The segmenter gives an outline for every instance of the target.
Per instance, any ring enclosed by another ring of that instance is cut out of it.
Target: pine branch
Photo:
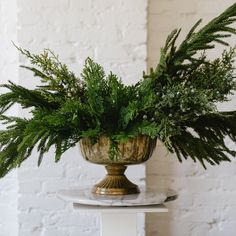
[[[195,163],[197,159],[201,164],[202,164],[205,169],[206,167],[205,161],[212,165],[220,164],[223,161],[230,161],[230,159],[228,155],[236,155],[236,152],[229,149],[225,147],[224,143],[214,143],[206,141],[194,136],[190,133],[186,131],[183,131],[181,135],[174,136],[170,138],[170,139],[172,143],[172,147],[171,151],[175,151],[180,162],[181,161],[182,163],[182,158],[188,159],[186,158],[190,157]]]
[[[23,87],[15,84],[10,81],[8,82],[10,83],[6,84],[0,86],[10,90],[10,92],[0,95],[0,112],[1,114],[5,112],[7,110],[15,103],[21,104],[23,108],[36,107],[45,107],[48,109],[54,109],[58,108],[59,104],[56,100],[51,98],[55,98],[55,94],[45,93],[39,90],[30,90]]]
[[[87,58],[85,64],[83,71],[81,75],[82,79],[85,81],[87,89],[86,93],[87,101],[94,115],[98,117],[104,112],[104,107],[103,98],[105,94],[104,93],[105,86],[106,86],[104,78],[105,78],[105,73],[103,69],[99,64],[95,63],[89,58]]]
[[[31,64],[37,67],[21,66],[24,68],[29,70],[33,72],[35,76],[40,77],[42,83],[47,85],[43,87],[39,86],[50,91],[54,91],[62,93],[65,96],[75,96],[78,92],[81,96],[83,95],[84,85],[80,79],[76,77],[74,73],[69,70],[66,64],[61,63],[58,56],[53,53],[50,49],[45,49],[43,53],[38,55],[37,54],[33,54],[27,50],[19,47],[14,44],[14,46],[18,49],[20,53],[24,55],[29,59]]]
[[[73,146],[82,138],[90,138],[95,142],[102,135],[109,137],[111,144],[109,150],[110,159],[119,158],[118,143],[139,135],[146,135],[154,139],[159,138],[170,151],[175,152],[180,161],[189,157],[196,161],[200,161],[206,169],[206,163],[214,165],[224,161],[230,161],[230,155],[236,155],[235,151],[230,149],[225,143],[225,137],[229,137],[232,141],[236,143],[236,111],[228,112],[218,112],[215,102],[228,101],[228,95],[233,93],[236,89],[234,60],[236,55],[236,47],[222,53],[222,57],[215,60],[207,60],[206,50],[214,48],[216,44],[228,45],[227,38],[236,33],[236,31],[231,25],[236,22],[236,3],[199,30],[201,19],[192,27],[181,44],[177,46],[177,40],[182,30],[174,30],[168,37],[165,45],[161,50],[160,62],[156,68],[150,70],[150,74],[144,74],[143,79],[133,86],[127,86],[113,73],[106,75],[102,66],[96,63],[90,58],[86,60],[80,79],[63,64],[53,52],[47,49],[41,54],[37,55],[31,53],[27,50],[17,47],[19,51],[29,59],[31,66],[23,66],[41,80],[41,84],[35,89],[28,89],[10,82],[1,86],[9,89],[7,93],[0,95],[0,119],[6,128],[0,132],[0,178],[19,165],[28,158],[35,147],[39,151],[38,166],[42,161],[44,156],[54,145],[55,149],[55,162],[59,161],[63,153]],[[30,107],[31,119],[25,119],[18,117],[9,117],[3,114],[15,103],[20,104],[23,109]]]
[[[223,112],[204,115],[193,121],[188,121],[187,127],[194,129],[195,134],[191,133],[185,129],[178,135],[170,137],[172,148],[169,150],[175,151],[180,161],[182,161],[183,156],[186,160],[189,155],[194,161],[199,160],[206,169],[205,161],[212,165],[219,164],[223,161],[230,161],[230,156],[236,156],[236,151],[229,148],[225,143],[225,137],[229,137],[233,142],[236,142],[236,111],[231,112]]]
[[[215,47],[215,43],[219,43],[225,45],[229,45],[224,39],[229,37],[233,34],[236,34],[236,30],[232,27],[230,25],[236,21],[236,3],[235,3],[220,15],[211,21],[205,26],[203,28],[196,32],[197,27],[199,27],[201,20],[198,21],[191,29],[184,40],[178,48],[175,44],[176,40],[179,36],[180,30],[174,30],[167,38],[165,47],[162,49],[160,62],[156,68],[155,73],[157,77],[164,76],[164,73],[167,73],[169,77],[173,78],[177,76],[180,72],[190,66],[182,64],[187,60],[191,61],[195,59],[194,56],[200,51],[204,51]],[[204,64],[206,62],[200,58],[200,64]],[[192,64],[192,69],[197,69],[196,65]]]

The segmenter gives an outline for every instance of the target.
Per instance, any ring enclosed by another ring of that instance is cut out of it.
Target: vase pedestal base
[[[93,187],[92,192],[92,193],[96,194],[105,195],[121,195],[136,194],[140,192],[140,191],[137,185],[133,183],[126,177],[124,173],[127,167],[128,166],[122,165],[116,165],[114,164],[105,166],[107,172],[108,172],[105,178]]]

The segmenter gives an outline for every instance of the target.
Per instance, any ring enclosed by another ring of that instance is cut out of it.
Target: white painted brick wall
[[[146,68],[146,18],[147,0],[119,0],[115,1],[109,0],[43,0],[39,1],[25,0],[18,0],[19,11],[18,16],[18,37],[19,45],[35,52],[40,52],[44,48],[50,48],[60,55],[61,59],[78,75],[87,56],[91,57],[104,66],[108,73],[111,70],[120,75],[127,84],[137,81],[142,76],[142,70]],[[55,194],[57,190],[65,187],[88,184],[93,184],[100,178],[104,176],[105,172],[102,167],[86,163],[81,159],[78,149],[67,151],[58,164],[54,164],[52,151],[46,156],[40,169],[36,168],[36,153],[18,170],[19,191],[20,195],[18,205],[19,236],[99,236],[99,219],[97,215],[79,214],[72,209],[72,205],[56,198]],[[145,170],[143,166],[129,168],[128,175],[140,183],[144,183]],[[33,79],[30,73],[20,70],[20,84],[31,87],[38,83],[38,78]],[[144,219],[141,215],[140,226],[140,235],[143,235]],[[25,63],[25,59],[20,57],[21,63]]]
[[[1,0],[0,3],[0,83],[4,83],[11,79],[13,81],[17,83],[18,79],[18,57],[16,52],[12,46],[11,40],[16,42],[17,36],[16,31],[17,21],[16,12],[17,8],[16,4],[16,0]],[[15,236],[18,234],[17,219],[17,173],[13,172],[5,178],[0,180],[0,236]],[[11,112],[15,114],[17,113],[17,109],[12,109]],[[3,92],[2,88],[0,91]]]
[[[173,202],[168,204],[170,212],[164,215],[156,214],[151,214],[147,216],[147,236],[220,236],[224,235],[231,236],[236,236],[236,189],[235,185],[236,179],[236,162],[229,163],[216,167],[210,167],[205,171],[199,164],[195,164],[190,160],[180,164],[177,160],[175,156],[168,156],[164,148],[159,144],[154,156],[147,164],[147,183],[150,185],[167,186],[177,190],[179,194],[179,199]],[[200,18],[204,18],[205,23],[220,13],[227,7],[236,1],[230,0],[163,0],[149,0],[148,49],[148,61],[149,67],[155,66],[159,56],[159,49],[164,43],[168,33],[175,28],[182,27],[182,36]],[[234,96],[233,101],[229,104],[220,105],[220,109],[236,109],[236,100]],[[231,43],[235,44],[236,40],[234,36]],[[219,52],[214,52],[212,56],[219,55]],[[229,145],[236,145],[231,143]]]

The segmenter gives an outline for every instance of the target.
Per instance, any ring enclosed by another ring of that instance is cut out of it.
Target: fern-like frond
[[[194,161],[199,160],[206,168],[205,162],[212,164],[219,164],[223,161],[230,161],[230,156],[236,156],[236,151],[231,149],[227,146],[225,142],[225,138],[228,137],[234,142],[236,142],[236,111],[226,112],[214,113],[200,116],[199,118],[193,121],[189,121],[184,130],[178,135],[171,137],[171,144],[178,157],[181,161],[183,156],[184,158],[191,157]],[[194,132],[191,133],[187,128],[192,128]]]

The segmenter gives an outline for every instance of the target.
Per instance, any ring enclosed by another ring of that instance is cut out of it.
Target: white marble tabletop
[[[76,187],[68,189],[58,191],[58,197],[65,200],[73,202],[75,207],[77,204],[97,206],[111,206],[115,207],[120,206],[118,207],[133,206],[151,206],[161,204],[165,202],[170,200],[174,200],[177,196],[176,192],[172,190],[164,189],[160,189],[140,187],[140,193],[136,194],[117,196],[107,196],[99,195],[91,193],[91,187]]]
[[[78,210],[81,213],[109,213],[113,213],[111,214],[118,213],[161,213],[168,212],[168,208],[164,205],[162,204],[143,206],[119,206],[121,207],[113,206],[101,206],[87,205],[75,203],[73,204],[74,208],[74,209]]]

